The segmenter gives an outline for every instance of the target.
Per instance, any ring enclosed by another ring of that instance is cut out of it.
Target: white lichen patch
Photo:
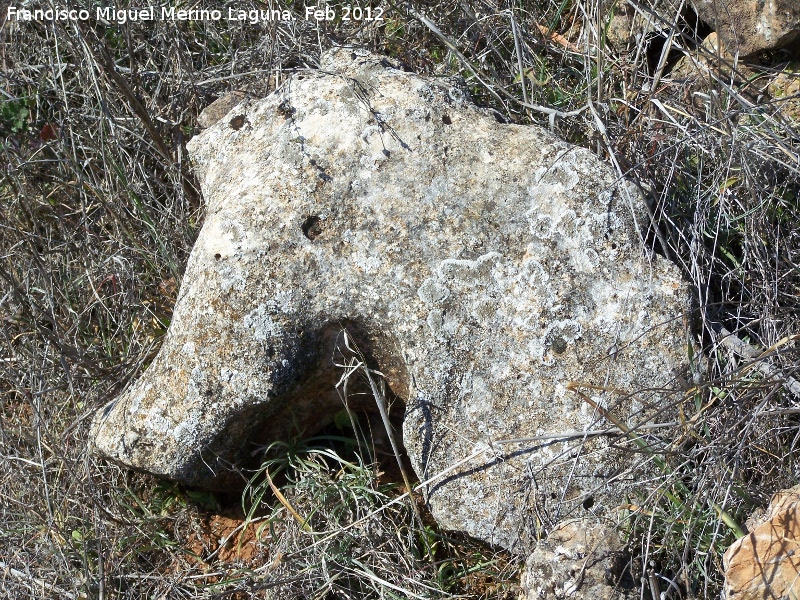
[[[161,406],[155,405],[146,413],[143,425],[146,431],[154,433],[162,436],[169,433],[173,425],[172,421],[168,419],[164,416],[164,410]]]
[[[272,319],[272,312],[269,308],[267,303],[263,303],[258,305],[256,309],[245,315],[242,322],[245,328],[251,331],[253,339],[259,342],[265,342],[282,336],[282,328]]]
[[[245,290],[247,282],[247,271],[241,267],[238,263],[227,261],[219,266],[217,270],[219,274],[219,287],[221,291],[225,293],[233,291],[242,292]]]
[[[142,402],[147,395],[153,388],[153,384],[148,383],[131,395],[127,410],[128,414],[133,415],[139,412]]]
[[[201,414],[196,409],[188,412],[184,419],[176,425],[172,432],[172,436],[179,444],[187,449],[196,449],[198,440],[198,429],[201,425]]]
[[[485,283],[490,279],[493,263],[503,256],[497,252],[490,252],[474,260],[445,259],[441,263],[438,269],[440,276],[446,280],[450,280],[464,284],[473,286]]]
[[[423,302],[428,305],[433,305],[442,303],[450,296],[450,292],[448,288],[436,278],[428,278],[423,282],[418,291],[418,295]]]

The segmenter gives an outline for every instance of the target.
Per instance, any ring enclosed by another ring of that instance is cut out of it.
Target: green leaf
[[[218,511],[220,507],[219,503],[214,493],[205,491],[188,491],[186,494],[188,498],[197,504],[208,510],[214,511]]]

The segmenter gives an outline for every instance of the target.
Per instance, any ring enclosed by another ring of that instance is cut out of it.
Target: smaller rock
[[[235,90],[220,97],[202,110],[198,118],[198,125],[204,129],[210,127],[219,121],[244,100],[248,95],[244,92],[239,90]]]
[[[518,600],[538,600],[572,598],[583,598],[595,600],[618,600],[638,598],[638,590],[622,583],[632,584],[632,579],[625,577],[626,568],[629,563],[629,556],[615,529],[607,525],[593,522],[588,519],[581,519],[562,523],[538,544],[527,560],[525,570],[521,577],[521,592]]]
[[[613,13],[609,19],[606,29],[606,42],[612,46],[615,50],[624,50],[631,39],[636,36],[634,22],[636,14],[635,8],[625,0],[623,0],[615,5]]]
[[[796,125],[800,125],[800,62],[795,62],[790,64],[769,83],[767,90],[773,100],[773,104],[781,115]]]
[[[711,25],[731,52],[737,52],[741,56],[749,56],[763,51],[784,48],[800,39],[800,2],[793,0],[748,1],[732,0],[691,0],[699,18]]]
[[[679,6],[674,0],[652,0],[639,3],[639,10],[628,0],[620,0],[614,4],[613,12],[609,11],[610,17],[605,31],[606,41],[615,51],[624,51],[629,45],[637,45],[646,37],[663,30],[667,29],[674,18],[675,12]]]
[[[733,60],[720,40],[716,32],[712,32],[703,41],[700,47],[684,56],[678,61],[670,72],[671,80],[692,81],[699,79],[708,80],[711,72],[729,72]]]
[[[752,527],[750,533],[738,540],[728,548],[723,558],[725,574],[725,592],[727,600],[765,600],[775,598],[796,598],[800,596],[800,485],[775,494],[765,515],[748,522],[748,527]]]
[[[736,62],[734,57],[729,53],[716,32],[712,32],[704,40],[701,46],[683,56],[675,65],[668,75],[671,83],[685,87],[687,96],[695,92],[702,92],[694,97],[697,105],[702,104],[709,80],[718,79],[729,81],[733,76],[736,86],[746,90],[749,86],[747,82],[757,79],[762,82],[767,77],[766,91],[769,97],[759,101],[758,109],[762,114],[756,122],[763,122],[763,114],[771,114],[782,117],[795,126],[800,125],[800,61],[788,62],[779,73],[768,73],[751,65]],[[732,69],[736,63],[736,71]]]

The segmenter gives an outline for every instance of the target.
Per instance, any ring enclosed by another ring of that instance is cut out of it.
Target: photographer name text
[[[383,21],[384,8],[355,5],[342,5],[335,7],[327,5],[305,6],[299,16],[288,9],[253,10],[229,7],[225,10],[209,9],[178,9],[174,7],[150,7],[118,9],[114,7],[97,7],[92,11],[85,9],[54,8],[33,10],[15,6],[7,6],[6,21],[88,21],[93,18],[98,21],[122,25],[128,22],[167,21],[236,21],[254,24],[279,21],[293,21],[299,18],[317,21]]]

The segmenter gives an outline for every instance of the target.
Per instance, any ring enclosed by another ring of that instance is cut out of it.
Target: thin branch
[[[752,366],[760,372],[765,378],[782,383],[783,387],[798,399],[800,399],[800,382],[793,377],[784,373],[781,369],[768,360],[771,354],[777,346],[798,339],[800,335],[796,335],[786,338],[774,346],[765,351],[761,352],[725,328],[720,326],[719,343],[743,358],[751,359],[747,366]]]

